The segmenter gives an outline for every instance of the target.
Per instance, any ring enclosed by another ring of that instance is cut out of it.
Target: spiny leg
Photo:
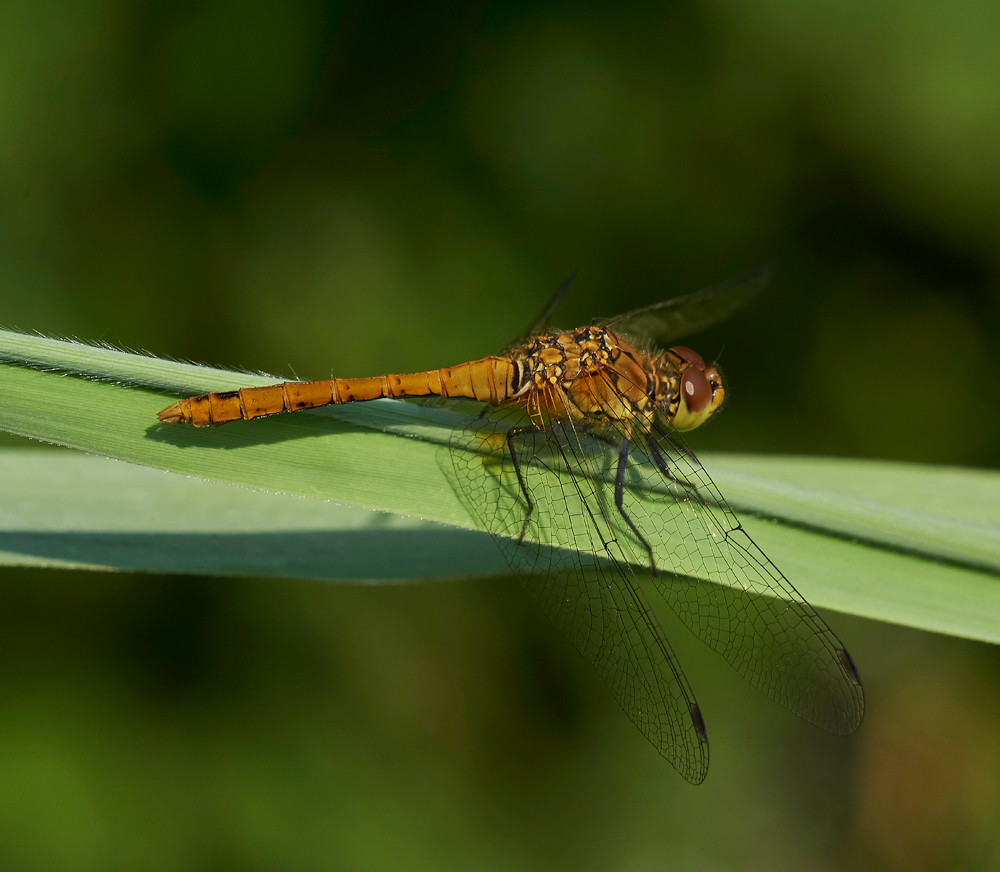
[[[534,503],[527,488],[521,471],[520,462],[514,444],[514,438],[524,433],[535,432],[535,428],[527,427],[509,429],[506,439],[508,448],[510,452],[519,486],[527,505],[527,510],[520,535],[516,544],[521,545],[526,534],[531,516],[534,509]]]
[[[654,421],[653,428],[658,435],[672,446],[678,453],[686,456],[697,464],[697,459],[689,447],[681,440],[675,437],[670,428],[666,426],[660,421]]]
[[[660,472],[671,482],[686,488],[697,493],[697,489],[695,485],[672,474],[658,446],[651,435],[647,434],[646,440],[650,455]]]
[[[623,506],[624,484],[625,473],[627,465],[629,448],[629,440],[627,436],[622,439],[618,449],[619,453],[615,487],[615,504],[621,516],[648,553],[650,568],[654,576],[658,574],[651,546],[625,511]]]

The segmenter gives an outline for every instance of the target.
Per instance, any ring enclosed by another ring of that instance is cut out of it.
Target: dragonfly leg
[[[629,447],[629,438],[624,436],[618,448],[619,453],[615,487],[615,504],[620,514],[639,541],[648,553],[650,567],[654,576],[658,574],[656,567],[652,549],[648,542],[625,511],[623,504],[625,471],[627,466]]]
[[[514,428],[507,432],[506,442],[510,452],[519,486],[527,505],[527,510],[520,535],[517,541],[518,546],[522,544],[527,531],[529,522],[534,508],[534,504],[523,478],[517,453],[514,444],[514,437],[526,432],[532,432],[534,428]]]
[[[658,446],[651,436],[647,435],[646,440],[650,456],[661,473],[671,482],[696,492],[697,488],[691,483],[672,474]]]

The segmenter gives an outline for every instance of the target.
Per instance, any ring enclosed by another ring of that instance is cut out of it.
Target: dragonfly
[[[203,427],[332,405],[376,400],[429,398],[476,405],[479,415],[463,417],[450,439],[451,477],[460,499],[497,542],[512,570],[555,625],[593,666],[631,720],[683,777],[697,785],[708,775],[709,745],[704,718],[680,663],[651,604],[647,591],[654,590],[690,630],[766,695],[807,720],[835,734],[848,735],[861,724],[865,697],[855,662],[833,631],[751,539],[681,434],[705,424],[722,405],[727,392],[720,370],[689,348],[671,343],[730,316],[769,283],[770,268],[760,268],[713,286],[571,330],[550,329],[551,320],[574,275],[560,287],[526,334],[502,354],[418,373],[280,383],[181,399],[158,413],[159,421]]]

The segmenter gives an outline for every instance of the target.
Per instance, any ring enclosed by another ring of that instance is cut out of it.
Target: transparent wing
[[[500,410],[480,419],[476,430],[456,430],[451,453],[461,495],[471,511],[494,536],[513,570],[555,625],[592,664],[630,718],[655,747],[689,782],[700,783],[707,773],[709,754],[704,722],[686,678],[635,575],[630,557],[634,549],[614,516],[614,485],[608,474],[612,459],[604,444],[576,431],[571,425],[554,423],[543,429],[523,425],[514,414]]]
[[[835,734],[850,734],[860,725],[864,711],[864,693],[857,670],[841,640],[750,538],[697,458],[677,434],[664,426],[649,437],[647,445],[629,454],[638,475],[660,487],[670,474],[692,486],[696,496],[654,501],[648,521],[640,528],[650,530],[650,539],[673,555],[676,563],[654,579],[655,585],[683,622],[755,687],[795,713]],[[684,545],[679,549],[670,545],[679,541]],[[662,460],[668,474],[659,468]],[[681,486],[681,493],[693,489]]]
[[[513,342],[510,346],[519,345],[527,338],[544,333],[549,329],[552,317],[577,275],[578,270],[574,269],[563,281],[549,300],[542,311],[529,328],[527,332]]]
[[[683,623],[763,693],[809,721],[839,735],[854,732],[864,715],[864,696],[857,670],[845,647],[818,614],[749,537],[704,468],[676,431],[659,421],[648,436],[617,430],[616,438],[630,437],[626,451],[620,451],[614,478],[620,482],[620,506],[615,505],[619,539],[630,544],[633,561],[652,570],[652,582]]]
[[[704,329],[729,317],[745,305],[769,283],[772,273],[771,267],[764,266],[688,295],[661,302],[597,322],[625,334],[649,339],[662,346],[667,346],[681,338]]]

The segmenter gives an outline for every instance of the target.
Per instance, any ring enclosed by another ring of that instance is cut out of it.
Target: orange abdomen
[[[224,392],[216,392],[179,401],[158,413],[158,418],[163,422],[190,424],[197,427],[214,426],[241,419],[249,420],[278,413],[374,399],[437,396],[469,398],[496,405],[506,401],[513,392],[514,365],[509,358],[492,356],[451,367],[411,374],[392,374],[354,379],[334,379],[311,382],[291,382]]]

